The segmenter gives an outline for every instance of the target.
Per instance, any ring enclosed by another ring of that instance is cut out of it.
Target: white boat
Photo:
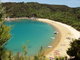
[[[51,39],[55,39],[55,37],[51,37]]]
[[[48,46],[48,48],[52,48],[52,46]]]

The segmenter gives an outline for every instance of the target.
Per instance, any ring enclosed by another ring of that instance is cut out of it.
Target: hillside
[[[77,8],[71,8],[67,6],[63,5],[54,5],[42,4],[35,2],[30,2],[26,3],[22,2],[17,3],[15,2],[13,3],[10,2],[6,3],[2,3],[2,6],[5,7],[7,15],[7,16],[12,17],[36,17],[43,18],[47,18],[58,21],[65,23],[72,26],[78,30],[80,31],[80,8],[79,7]]]

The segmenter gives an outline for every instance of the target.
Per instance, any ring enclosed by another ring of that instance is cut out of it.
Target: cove
[[[7,24],[5,25],[11,26],[11,31],[10,32],[12,36],[10,39],[11,40],[8,40],[6,44],[4,46],[7,50],[12,51],[14,53],[19,53],[17,52],[22,53],[23,51],[23,47],[24,45],[27,49],[27,53],[28,51],[27,55],[32,56],[36,55],[40,50],[41,47],[45,48],[49,48],[48,47],[53,41],[54,40],[50,37],[54,37],[55,39],[55,35],[54,32],[56,31],[55,28],[50,25],[49,24],[37,21],[23,19],[24,20],[13,21],[4,23]]]

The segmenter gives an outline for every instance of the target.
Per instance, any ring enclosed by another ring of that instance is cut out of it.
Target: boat
[[[52,48],[52,46],[48,46],[48,48]]]

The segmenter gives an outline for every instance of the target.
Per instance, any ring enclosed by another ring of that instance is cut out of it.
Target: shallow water
[[[55,33],[56,30],[50,25],[49,24],[36,21],[28,20],[20,20],[18,21],[10,22],[6,22],[7,25],[12,26],[12,29],[10,33],[12,34],[12,37],[11,38],[4,47],[8,50],[9,50],[15,53],[18,52],[23,52],[23,46],[26,46],[28,54],[28,55],[33,56],[31,55],[36,55],[39,51],[41,47],[47,48],[48,46],[49,45],[50,45],[53,40],[51,37],[55,37],[54,31]]]

